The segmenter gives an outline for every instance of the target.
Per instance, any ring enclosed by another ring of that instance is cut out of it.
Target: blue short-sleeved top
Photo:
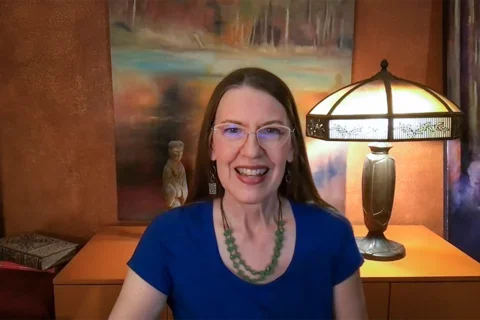
[[[290,202],[296,223],[296,240],[293,258],[285,273],[275,280],[266,284],[251,284],[239,278],[226,267],[219,254],[213,221],[213,201],[206,201],[189,204],[161,214],[154,219],[143,234],[128,264],[131,269],[152,286],[169,297],[167,301],[176,320],[185,319],[333,319],[333,287],[350,276],[362,265],[364,260],[357,247],[351,225],[345,217],[331,213],[314,205]]]

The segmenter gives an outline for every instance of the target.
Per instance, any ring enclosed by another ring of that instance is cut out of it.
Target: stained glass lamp
[[[384,233],[387,229],[391,216],[394,199],[396,176],[395,161],[388,151],[393,147],[389,142],[437,140],[447,140],[459,138],[462,114],[458,106],[437,92],[421,84],[397,77],[388,71],[388,62],[384,59],[381,63],[381,70],[370,78],[349,85],[334,92],[315,105],[307,115],[306,136],[314,138],[333,141],[370,141],[369,147],[371,152],[365,158],[362,176],[362,201],[364,221],[369,233],[356,239],[359,250],[366,259],[381,261],[390,261],[403,258],[406,253],[405,247],[400,243],[386,237]]]

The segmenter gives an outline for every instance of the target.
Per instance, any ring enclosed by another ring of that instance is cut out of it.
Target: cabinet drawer
[[[116,301],[121,289],[121,285],[58,285],[54,287],[56,320],[86,320],[84,319],[93,320],[107,319]],[[160,316],[160,320],[172,320],[171,313],[167,306]]]
[[[468,319],[480,319],[480,282],[417,282],[413,283],[391,283],[390,319],[414,320],[428,320],[453,319],[457,320]]]
[[[365,283],[364,281],[363,285],[366,304],[367,310],[369,316],[369,320],[382,320],[388,318],[389,290],[389,283]]]

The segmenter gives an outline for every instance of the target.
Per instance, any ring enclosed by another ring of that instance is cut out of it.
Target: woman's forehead
[[[247,121],[249,122],[257,120],[262,122],[273,121],[280,121],[284,123],[287,121],[287,115],[284,107],[271,95],[263,91],[246,86],[242,86],[242,87],[230,89],[223,96],[219,103],[216,116],[217,122],[222,122],[226,120],[230,120],[242,122]]]

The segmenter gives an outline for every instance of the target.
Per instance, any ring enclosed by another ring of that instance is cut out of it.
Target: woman
[[[363,260],[357,248],[351,226],[343,216],[336,214],[330,206],[319,197],[312,179],[294,98],[286,84],[272,73],[256,68],[244,68],[230,73],[216,87],[208,105],[199,137],[195,176],[192,193],[187,205],[173,209],[156,217],[145,232],[128,264],[129,270],[120,294],[111,314],[111,319],[155,319],[167,302],[177,319],[367,319],[359,271]]]

